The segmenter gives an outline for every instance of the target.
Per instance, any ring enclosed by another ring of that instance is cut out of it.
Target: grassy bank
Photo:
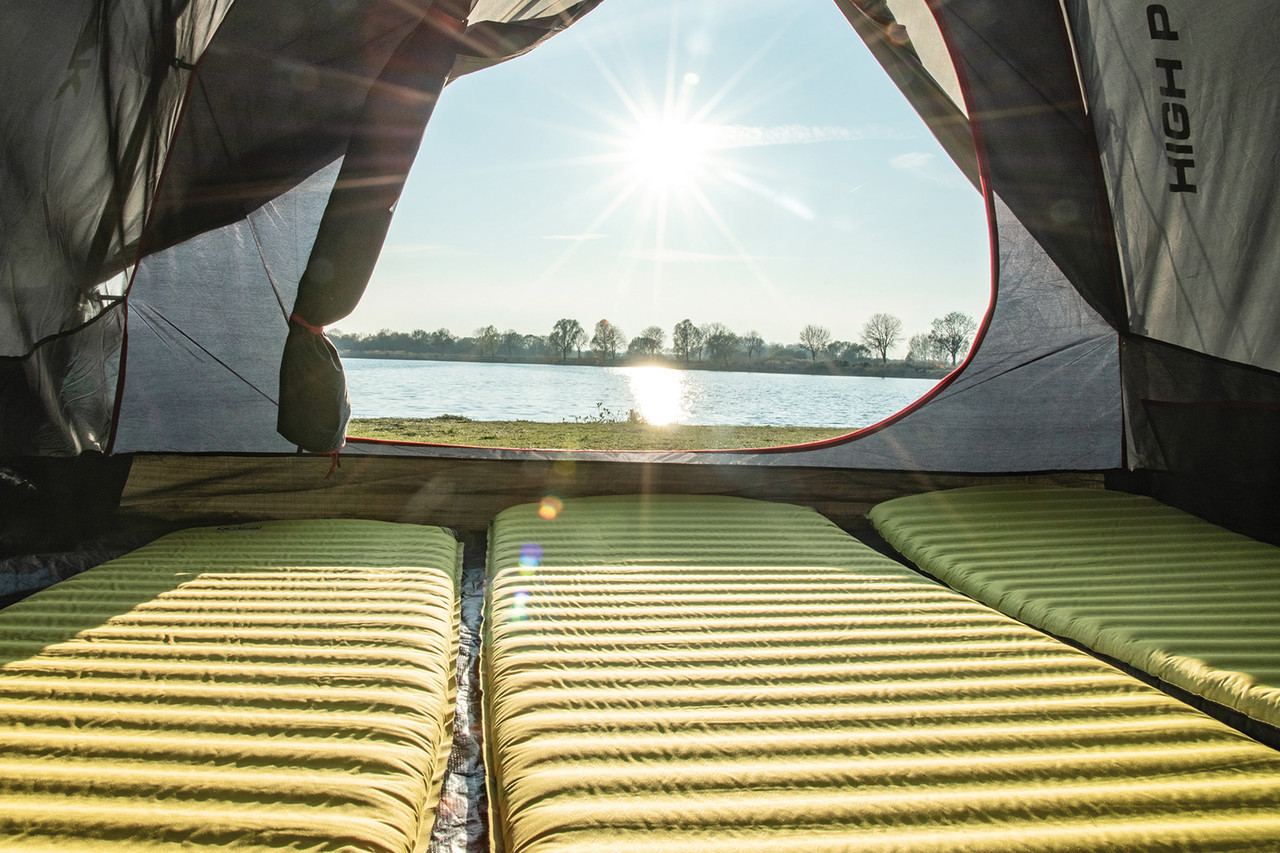
[[[390,440],[475,446],[553,449],[648,450],[738,449],[800,444],[840,436],[850,431],[844,428],[714,426],[657,426],[643,423],[608,421],[549,423],[525,421],[475,421],[457,415],[445,415],[429,419],[401,418],[353,419],[348,429],[350,436]]]

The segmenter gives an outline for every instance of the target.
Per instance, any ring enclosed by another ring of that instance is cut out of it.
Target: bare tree
[[[611,362],[615,360],[619,351],[625,346],[625,337],[619,328],[609,323],[605,318],[596,323],[590,345],[604,361]]]
[[[902,321],[895,316],[885,313],[876,313],[867,320],[862,329],[861,340],[871,351],[879,353],[882,363],[887,362],[887,352],[901,340]]]
[[[906,361],[917,364],[929,363],[935,361],[937,357],[937,345],[928,333],[918,333],[911,336],[909,340]]]
[[[978,324],[973,317],[958,311],[954,311],[933,321],[930,337],[943,354],[950,356],[952,366],[956,364],[959,356],[966,354],[972,340],[978,329]]]
[[[677,356],[682,360],[687,363],[700,356],[703,341],[701,330],[694,326],[690,320],[686,318],[680,322],[674,327],[672,339],[672,346]]]
[[[581,325],[576,319],[562,318],[556,322],[547,340],[548,345],[557,356],[561,363],[565,363],[572,352],[587,342],[587,336]]]
[[[746,352],[748,359],[753,358],[754,356],[762,354],[765,343],[759,334],[756,330],[750,330],[740,338],[740,344]]]
[[[490,358],[494,357],[502,340],[502,336],[495,326],[490,325],[477,329],[474,333],[474,339],[480,351],[482,358]]]
[[[701,329],[709,358],[714,361],[718,361],[727,369],[733,356],[737,354],[740,349],[740,338],[723,323],[708,323]]]
[[[832,338],[830,330],[825,327],[814,324],[808,324],[800,331],[799,342],[802,347],[809,352],[812,361],[816,362],[817,355],[825,351]]]

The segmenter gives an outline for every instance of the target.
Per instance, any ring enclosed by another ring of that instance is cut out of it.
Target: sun
[[[671,188],[695,186],[705,175],[711,159],[714,130],[711,125],[674,114],[668,114],[640,120],[630,128],[625,140],[624,154],[636,178],[650,187]]]

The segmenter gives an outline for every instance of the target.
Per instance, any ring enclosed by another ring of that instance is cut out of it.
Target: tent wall
[[[339,168],[336,162],[236,222],[198,236],[142,260],[129,299],[129,359],[123,382],[113,451],[258,451],[291,452],[295,447],[276,432],[279,356],[284,347],[290,314],[309,251]]]
[[[104,448],[108,439],[117,359],[122,340],[123,318],[120,302],[126,274],[136,253],[193,63],[203,54],[231,0],[156,0],[118,4],[101,0],[69,0],[60,3],[20,2],[5,4],[5,23],[0,36],[0,234],[0,420],[0,453],[65,455]]]
[[[1178,0],[1160,3],[1075,0],[1071,5],[1083,72],[1117,226],[1116,236],[1124,268],[1131,332],[1218,358],[1273,371],[1280,370],[1280,343],[1275,320],[1280,311],[1280,243],[1280,194],[1274,192],[1280,165],[1280,67],[1274,59],[1280,39],[1280,19],[1255,3],[1207,4]]]
[[[60,3],[20,2],[5,4],[5,26],[0,33],[0,128],[0,234],[4,238],[0,278],[0,357],[23,357],[49,337],[74,330],[95,317],[119,293],[101,286],[128,268],[136,251],[165,159],[172,130],[193,64],[202,55],[231,0],[168,0],[116,4],[101,0],[69,0]]]
[[[107,445],[111,431],[120,349],[123,339],[124,303],[117,302],[75,331],[45,339],[23,358],[0,358],[0,456],[72,456],[85,452],[101,452]]]
[[[1280,430],[1280,338],[1275,331],[1280,308],[1280,194],[1277,190],[1280,162],[1280,65],[1275,60],[1280,20],[1255,4],[1207,5],[1181,0],[1158,3],[1073,0],[1067,3],[1115,219],[1130,329],[1122,348],[1129,467],[1149,472],[1146,487],[1161,497],[1223,521],[1280,530],[1280,461],[1274,441]]]
[[[1058,0],[1038,0],[1018,4],[1017,14],[1000,14],[989,0],[953,0],[936,4],[936,14],[958,70],[992,190],[998,194],[1101,318],[1123,331],[1124,310],[1110,216],[1096,159],[1096,150]]]

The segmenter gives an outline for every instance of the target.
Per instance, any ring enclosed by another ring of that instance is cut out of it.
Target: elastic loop
[[[428,16],[435,19],[438,24],[442,25],[442,29],[455,35],[460,35],[465,32],[467,25],[466,19],[457,17],[448,13],[433,5],[427,12]]]
[[[324,335],[324,327],[311,324],[296,313],[292,313],[289,319],[289,323],[295,325],[312,334],[317,335]]]

